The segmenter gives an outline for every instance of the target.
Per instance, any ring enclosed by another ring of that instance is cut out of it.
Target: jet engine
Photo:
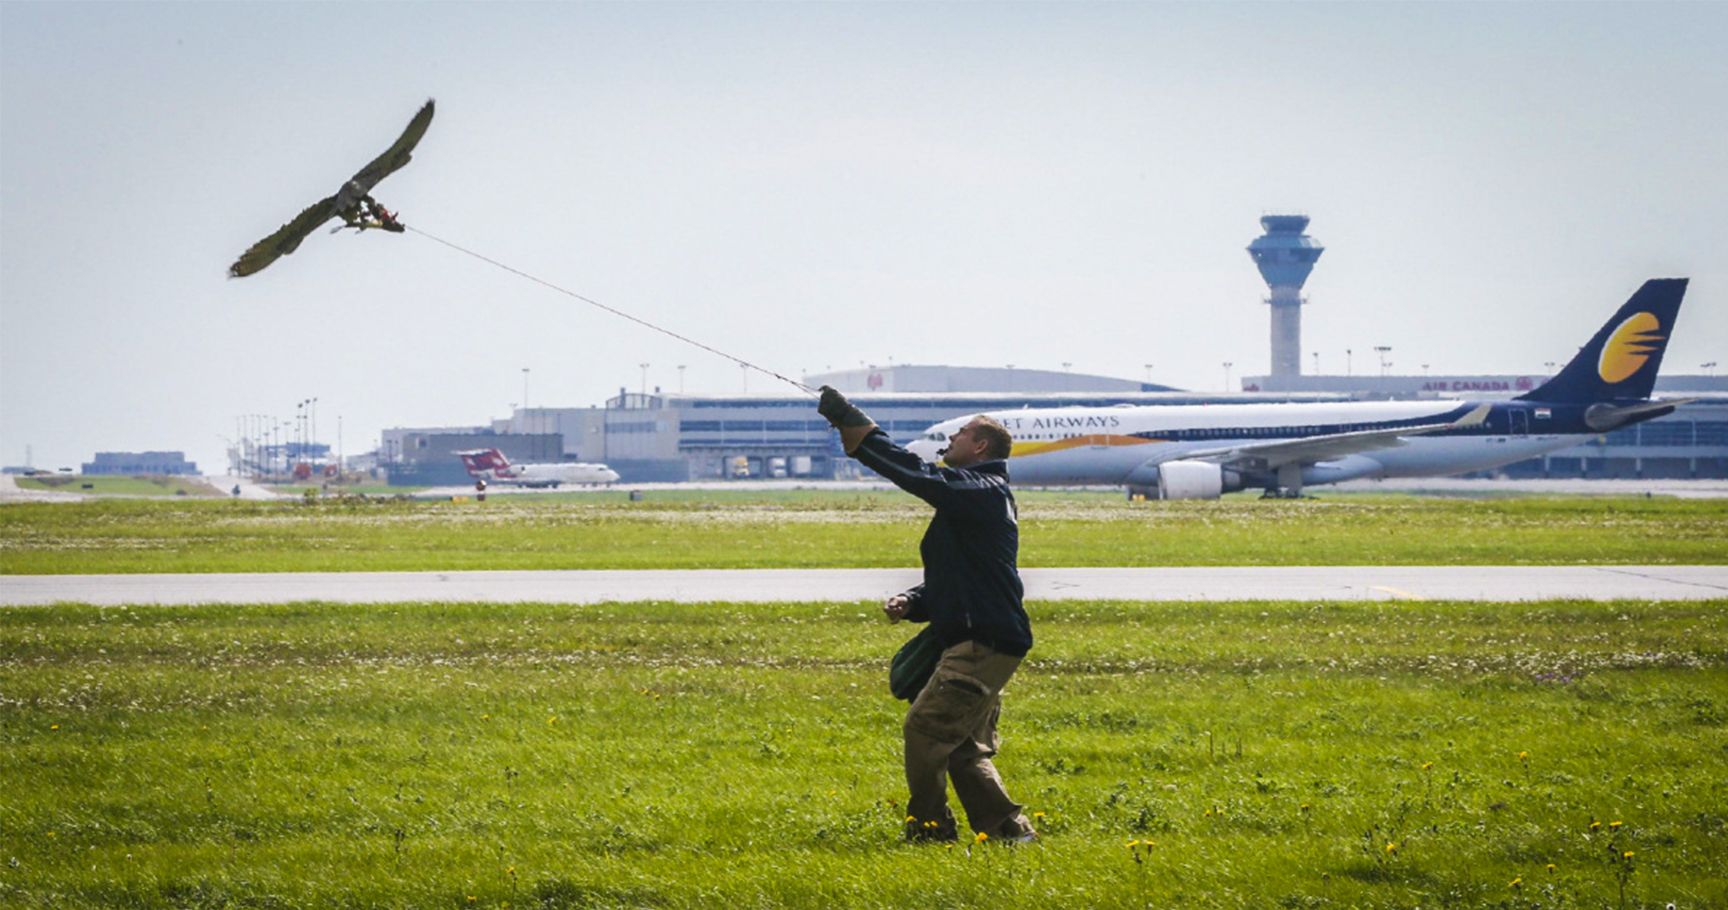
[[[1228,486],[1232,489],[1240,488],[1240,477],[1233,472],[1225,472],[1220,465],[1211,462],[1180,460],[1158,464],[1157,469],[1159,498],[1167,500],[1190,499],[1218,499]]]

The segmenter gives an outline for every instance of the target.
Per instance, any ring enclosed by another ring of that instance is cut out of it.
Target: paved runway
[[[592,603],[610,601],[847,601],[876,599],[917,583],[916,569],[783,569],[779,570],[497,571],[394,573],[317,573],[0,576],[0,606],[42,605],[63,602],[98,604],[284,603],[302,601],[365,603],[421,601]],[[1328,600],[1446,599],[1492,601],[1551,599],[1728,599],[1728,566],[1706,566],[1418,567],[1236,567],[1023,569],[1030,600],[1114,599],[1188,601],[1267,599]]]

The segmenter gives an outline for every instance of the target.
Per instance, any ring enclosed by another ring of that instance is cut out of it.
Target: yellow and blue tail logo
[[[1634,375],[1648,360],[1652,354],[1660,351],[1666,336],[1661,333],[1661,323],[1653,314],[1641,311],[1627,318],[1616,327],[1603,346],[1598,365],[1598,374],[1604,382],[1612,384],[1619,383]]]
[[[1651,279],[1640,288],[1557,375],[1520,399],[1573,403],[1641,399],[1648,399],[1689,280],[1685,279]]]

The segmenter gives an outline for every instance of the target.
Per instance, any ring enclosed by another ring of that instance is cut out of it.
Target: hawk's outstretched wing
[[[411,153],[426,131],[434,115],[434,101],[429,99],[413,118],[392,146],[354,175],[353,180],[367,193],[382,179],[407,164],[411,159]]]
[[[248,249],[229,269],[229,277],[243,277],[260,271],[282,256],[291,254],[308,235],[320,225],[346,210],[349,219],[355,218],[363,198],[369,200],[370,189],[384,178],[409,162],[412,152],[428,128],[434,114],[434,102],[429,99],[391,147],[361,170],[334,195],[326,198],[304,210],[290,222]],[[400,231],[400,224],[391,230]]]
[[[229,269],[229,277],[243,277],[260,271],[281,256],[291,254],[310,233],[323,223],[336,216],[336,196],[332,195],[306,208],[291,221],[244,252]]]

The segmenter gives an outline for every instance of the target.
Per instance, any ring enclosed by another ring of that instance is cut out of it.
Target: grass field
[[[0,610],[0,905],[11,907],[1357,907],[1728,907],[1728,603],[1488,604],[1032,604],[1040,642],[1007,694],[999,767],[1046,834],[1034,847],[900,845],[899,705],[885,694],[884,660],[910,630],[881,623],[872,604],[519,606],[448,605]]]
[[[106,496],[151,497],[168,497],[185,496],[212,497],[220,495],[218,491],[196,478],[165,476],[91,476],[52,474],[46,475],[15,477],[15,483],[20,489],[54,491]]]
[[[65,504],[11,504],[0,508],[0,573],[181,572],[741,567],[875,567],[912,565],[929,508],[899,492],[692,492],[652,493],[633,503],[622,492],[558,498],[497,497],[485,503],[428,503],[355,499],[302,502],[206,501],[111,501]],[[1211,502],[1127,503],[1114,494],[1025,492],[1021,496],[1022,566],[1493,564],[1720,564],[1728,560],[1728,501],[1592,497],[1467,500],[1357,495],[1291,502],[1233,498]]]

